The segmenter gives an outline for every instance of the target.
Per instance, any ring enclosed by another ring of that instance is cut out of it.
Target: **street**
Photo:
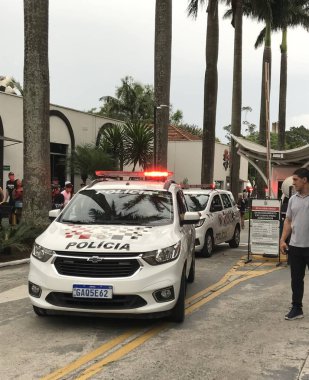
[[[264,379],[309,380],[309,346],[308,342],[309,322],[309,282],[305,286],[304,309],[305,319],[285,322],[284,316],[289,307],[291,298],[289,268],[285,265],[276,267],[276,261],[255,257],[251,263],[245,264],[243,258],[247,252],[245,231],[242,235],[242,243],[238,249],[230,249],[227,243],[217,247],[212,257],[208,259],[197,257],[195,284],[188,285],[186,319],[184,323],[179,325],[162,320],[122,319],[70,316],[52,316],[41,318],[35,315],[27,298],[27,284],[28,264],[0,268],[1,275],[0,282],[1,286],[0,299],[1,316],[0,329],[1,338],[0,379],[11,379],[160,379]]]

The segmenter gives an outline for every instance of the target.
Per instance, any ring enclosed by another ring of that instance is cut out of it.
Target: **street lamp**
[[[157,106],[155,104],[154,107],[154,142],[153,153],[153,163],[155,169],[157,165],[157,110],[159,110],[165,107],[169,108],[169,105],[162,104]]]

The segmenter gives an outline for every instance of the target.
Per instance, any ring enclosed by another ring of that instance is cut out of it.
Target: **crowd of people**
[[[23,179],[15,179],[15,175],[13,172],[9,172],[5,187],[5,192],[0,186],[0,205],[5,205],[9,208],[8,217],[10,225],[15,225],[20,223],[22,215],[23,201]],[[57,178],[54,178],[52,182],[51,189],[51,209],[61,209],[69,202],[73,195],[73,184],[69,181],[65,182],[64,188],[62,188]],[[0,206],[0,225],[3,217],[2,209]]]
[[[20,223],[21,218],[22,214],[23,200],[23,179],[15,179],[15,175],[13,172],[9,172],[8,177],[9,178],[6,182],[6,188],[5,186],[6,191],[5,196],[2,188],[0,186],[0,204],[7,203],[10,209],[9,216],[9,224],[16,224]],[[2,220],[1,207],[0,209],[0,223]]]

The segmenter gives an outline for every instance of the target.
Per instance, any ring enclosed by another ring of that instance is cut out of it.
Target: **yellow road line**
[[[64,376],[77,369],[81,367],[85,364],[99,356],[107,352],[118,345],[122,343],[129,338],[135,335],[139,330],[137,329],[133,329],[105,343],[95,350],[81,357],[67,366],[60,369],[42,378],[42,380],[56,380],[60,379]]]
[[[91,366],[78,377],[74,380],[84,380],[88,379],[93,376],[100,371],[101,371],[104,366],[110,363],[118,360],[130,352],[144,343],[152,337],[156,335],[168,326],[165,323],[151,329],[119,349],[100,361]]]
[[[148,331],[134,340],[113,353],[109,355],[100,361],[91,366],[78,377],[74,380],[86,380],[92,377],[97,373],[101,371],[106,365],[112,362],[116,361],[120,359],[127,354],[147,341],[147,340],[156,335],[164,329],[166,328],[167,324],[162,324]],[[238,284],[247,280],[247,279],[257,277],[272,272],[281,268],[274,268],[274,269],[256,272],[238,279],[226,285],[220,289],[194,304],[186,308],[186,316],[192,313],[203,305],[209,302],[228,290],[232,288]]]
[[[186,315],[189,315],[202,306],[238,284],[249,279],[270,273],[276,270],[282,269],[282,267],[277,267],[265,270],[255,270],[263,266],[269,266],[269,263],[265,262],[260,263],[247,271],[237,271],[238,268],[244,266],[243,262],[239,261],[216,283],[186,299]],[[101,370],[108,363],[118,360],[166,328],[167,324],[163,323],[158,326],[152,328],[134,339],[96,363],[87,368],[76,380],[85,380],[91,377]],[[80,368],[84,365],[102,355],[137,334],[141,330],[135,329],[127,332],[109,341],[93,351],[81,357],[67,366],[60,369],[43,378],[42,380],[58,380],[70,373]],[[231,276],[239,275],[239,278],[230,280]],[[206,296],[192,304],[190,303],[204,296]],[[209,294],[206,293],[213,292]]]
[[[188,315],[198,309],[205,304],[209,302],[223,293],[232,288],[238,284],[252,278],[261,276],[272,272],[280,269],[282,268],[274,268],[274,269],[256,272],[255,272],[250,275],[245,276],[235,280],[227,284],[223,287],[217,291],[204,298],[190,306],[186,309],[186,315]]]

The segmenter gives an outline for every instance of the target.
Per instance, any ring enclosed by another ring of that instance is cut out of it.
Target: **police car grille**
[[[75,251],[77,252],[71,251],[56,251],[56,254],[62,256],[66,256],[70,257],[74,256],[81,257],[79,256],[86,257],[91,257],[96,256],[104,258],[105,257],[116,257],[114,256],[127,258],[130,257],[135,257],[141,254],[141,251],[140,253],[132,252],[116,252],[118,253],[112,252],[114,253],[108,252],[81,252]]]
[[[132,309],[141,307],[146,305],[147,303],[143,298],[137,295],[113,295],[113,299],[103,299],[81,298],[74,298],[71,293],[52,292],[46,297],[46,301],[51,304],[56,306],[73,308],[88,309],[93,309],[102,310],[107,309],[111,310],[124,309]]]
[[[100,278],[104,278],[127,277],[133,275],[140,267],[138,260],[134,259],[116,259],[104,260],[96,262],[90,262],[91,258],[60,257],[57,257],[54,263],[56,269],[59,274],[69,276],[81,277]]]

